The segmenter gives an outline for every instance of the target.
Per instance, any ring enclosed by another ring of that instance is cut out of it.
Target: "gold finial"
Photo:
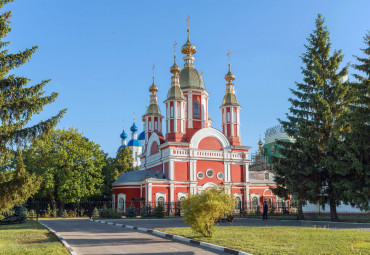
[[[259,142],[258,143],[259,147],[258,152],[262,152],[262,146],[263,144],[261,140],[261,135],[259,135]]]
[[[154,82],[154,76],[155,66],[154,63],[152,67],[153,71],[153,84]]]
[[[227,56],[228,54],[228,58],[229,64],[228,62],[229,70],[230,72],[230,65],[231,67],[230,62],[231,50],[228,50]]]

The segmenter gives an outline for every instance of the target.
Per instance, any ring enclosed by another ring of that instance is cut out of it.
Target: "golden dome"
[[[232,74],[230,70],[225,76],[225,80],[229,82],[233,82],[231,81],[235,80],[235,75]]]
[[[152,84],[149,88],[149,91],[153,93],[151,94],[156,94],[154,93],[158,92],[158,87],[155,85],[154,80]]]
[[[196,53],[196,47],[191,43],[189,39],[188,39],[186,43],[182,46],[181,51],[182,53],[187,55],[189,56]]]
[[[223,100],[221,107],[224,106],[241,106],[238,103],[238,101],[235,94],[231,92],[227,92],[224,97]]]
[[[181,71],[180,67],[176,64],[176,61],[173,65],[172,67],[171,65],[170,72],[175,75],[181,72]]]
[[[180,85],[181,89],[195,88],[196,89],[206,89],[204,81],[201,75],[195,68],[191,67],[186,67],[182,69],[179,76],[180,78]]]

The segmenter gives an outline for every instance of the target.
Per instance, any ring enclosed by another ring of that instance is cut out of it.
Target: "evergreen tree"
[[[344,120],[348,126],[347,132],[344,132],[343,139],[339,139],[335,153],[340,156],[333,157],[332,162],[334,167],[340,167],[344,166],[348,170],[346,175],[339,182],[335,183],[336,187],[342,194],[344,202],[355,205],[361,209],[368,210],[370,201],[370,114],[370,32],[368,32],[364,39],[366,48],[361,50],[365,53],[365,57],[355,57],[359,63],[352,66],[361,73],[359,74],[353,74],[357,81],[351,83],[356,101],[351,106],[350,110]]]
[[[53,102],[56,98],[58,94],[54,93],[48,96],[44,96],[43,88],[50,80],[45,80],[38,84],[32,86],[28,86],[29,79],[8,73],[15,68],[17,68],[28,62],[37,49],[37,46],[15,53],[11,53],[6,49],[11,43],[3,40],[11,30],[10,25],[11,11],[7,11],[0,14],[0,118],[1,122],[0,131],[0,213],[6,212],[15,205],[20,205],[28,199],[37,189],[39,184],[35,180],[35,176],[31,175],[24,171],[23,166],[17,166],[16,171],[11,168],[14,155],[13,149],[26,144],[32,138],[34,138],[54,128],[57,123],[61,118],[65,110],[59,112],[56,116],[32,126],[27,126],[33,115],[41,112],[44,106]],[[1,0],[0,5],[1,9],[12,0]],[[14,162],[21,162],[20,158]],[[27,182],[27,186],[23,185]]]
[[[119,150],[116,156],[115,161],[115,171],[119,173],[120,174],[122,174],[126,172],[134,170],[133,163],[132,151],[131,148],[127,147],[123,149],[121,149]]]
[[[289,110],[292,115],[287,115],[287,121],[280,121],[287,134],[295,139],[296,143],[288,144],[283,142],[279,143],[286,147],[281,151],[285,159],[276,160],[275,168],[277,185],[282,188],[286,188],[290,192],[299,194],[299,200],[307,200],[311,202],[318,202],[323,206],[329,202],[330,206],[331,218],[334,222],[338,219],[336,207],[342,199],[340,191],[335,188],[347,176],[348,170],[342,165],[338,167],[334,162],[338,161],[338,156],[335,152],[344,133],[348,127],[345,118],[353,101],[353,96],[348,82],[343,82],[343,78],[348,74],[348,67],[340,68],[343,57],[340,50],[330,55],[331,46],[329,32],[324,24],[324,20],[319,14],[316,23],[316,28],[307,40],[306,51],[301,58],[304,64],[302,71],[304,77],[302,83],[296,83],[297,89],[291,91],[295,97],[289,99],[292,105]]]

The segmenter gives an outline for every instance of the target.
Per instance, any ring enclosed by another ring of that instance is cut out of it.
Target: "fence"
[[[50,217],[92,217],[95,207],[99,211],[113,208],[121,215],[134,217],[135,216],[150,217],[154,216],[160,209],[165,216],[182,216],[183,212],[181,209],[180,202],[160,202],[161,209],[158,208],[158,203],[146,203],[143,201],[129,201],[121,203],[110,201],[98,200],[80,201],[68,202],[58,201],[54,202],[45,200],[36,200],[34,201],[29,201],[26,205],[29,218]],[[243,202],[237,201],[231,214],[235,216],[258,215],[262,213],[262,203],[248,202]],[[268,202],[268,214],[273,215],[278,215],[295,214],[297,211],[297,205],[288,201],[284,202]]]

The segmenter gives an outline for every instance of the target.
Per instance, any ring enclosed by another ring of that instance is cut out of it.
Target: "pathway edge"
[[[47,229],[56,235],[62,243],[67,249],[71,255],[77,255],[76,253],[68,243],[68,242],[65,241],[62,236],[58,234],[59,233],[55,231],[51,228],[45,224],[41,222],[38,220],[36,221],[39,223]]]
[[[203,242],[195,240],[180,236],[170,234],[156,230],[133,226],[124,224],[120,224],[103,220],[99,220],[89,219],[90,221],[97,222],[102,224],[106,224],[113,225],[126,228],[148,233],[153,234],[157,236],[163,237],[180,242],[184,242],[193,244],[209,248],[218,251],[222,251],[230,254],[239,255],[252,255],[252,254],[241,251],[236,250],[229,248],[205,242]]]

